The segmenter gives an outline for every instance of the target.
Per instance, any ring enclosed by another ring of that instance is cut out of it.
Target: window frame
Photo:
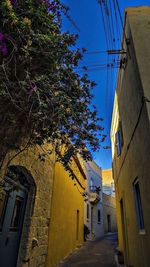
[[[122,152],[123,144],[124,146],[124,140],[123,135],[122,124],[120,121],[119,124],[118,129],[115,135],[115,145],[117,152],[117,156],[120,156]]]
[[[145,226],[144,221],[143,210],[141,197],[141,193],[139,180],[140,179],[136,178],[133,183],[134,200],[135,204],[135,208],[136,214],[137,224],[139,231],[145,231]]]

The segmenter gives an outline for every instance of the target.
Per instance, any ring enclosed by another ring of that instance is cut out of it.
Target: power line
[[[116,60],[112,60],[114,61],[109,61],[101,63],[98,63],[94,64],[96,63],[92,64],[86,65],[86,68],[91,67],[96,67],[99,66],[97,67],[109,66],[107,67],[111,66],[112,68],[115,64],[121,62],[118,60],[119,61]],[[76,66],[78,67],[74,67],[77,68],[85,68],[85,66]]]
[[[116,48],[115,46],[116,42],[115,34],[114,25],[113,16],[112,9],[111,0],[109,0],[110,10],[110,14],[112,29],[113,35],[113,39],[115,50]]]
[[[68,19],[78,32],[80,32],[80,30],[76,23],[75,22],[67,12],[65,14]]]
[[[116,5],[115,0],[113,0],[114,11],[116,23],[116,28],[117,32],[116,33],[118,34],[119,48],[120,46],[121,40],[121,36],[120,31],[118,18],[117,13]]]
[[[101,0],[98,0],[98,2],[100,5],[102,17],[104,28],[105,36],[106,40],[107,48],[109,48],[108,41],[107,33],[106,29],[104,16],[103,12],[103,8],[102,5]]]
[[[110,10],[108,5],[107,4],[107,0],[105,3],[105,11],[106,17],[105,15],[106,19],[108,28],[108,34],[110,38],[110,46],[111,44],[110,48],[114,48],[113,35],[111,27],[110,14]]]
[[[68,13],[68,10],[70,9],[66,8],[66,11],[64,8],[64,14],[70,22],[78,32],[80,32],[80,28],[78,27],[76,23]],[[66,7],[64,3],[63,5],[65,7]]]
[[[84,54],[88,55],[89,54],[96,54],[107,53],[109,51],[107,50],[98,51],[100,50],[96,51],[92,51],[86,52]]]
[[[119,14],[122,27],[123,30],[123,20],[120,8],[118,0],[116,0],[116,2]]]
[[[111,54],[115,53],[116,54],[120,54],[124,52],[123,50],[119,49],[109,49],[107,50],[103,50],[91,51],[83,53],[86,55],[97,54],[101,54],[106,53],[110,55]]]

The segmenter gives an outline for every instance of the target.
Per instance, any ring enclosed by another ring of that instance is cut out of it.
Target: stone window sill
[[[145,235],[146,233],[145,229],[141,229],[143,230],[139,230],[138,234],[139,232],[139,235]]]

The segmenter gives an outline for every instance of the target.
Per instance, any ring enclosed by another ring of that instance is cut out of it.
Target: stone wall
[[[103,217],[104,227],[104,231],[105,233],[110,232],[117,232],[117,228],[116,215],[116,201],[115,197],[110,195],[105,195],[107,194],[103,193]],[[109,222],[107,221],[110,220],[110,229],[108,225]],[[109,219],[108,218],[109,216]]]
[[[10,166],[16,166],[23,172],[26,177],[28,182],[30,185],[30,189],[28,195],[27,204],[24,221],[20,244],[17,267],[45,267],[45,265],[48,247],[48,231],[50,220],[51,199],[52,195],[53,180],[54,156],[46,156],[45,162],[38,160],[39,153],[43,152],[43,148],[38,147],[34,147],[34,148],[26,150],[18,155],[10,162]],[[14,156],[12,153],[7,156],[6,163]]]

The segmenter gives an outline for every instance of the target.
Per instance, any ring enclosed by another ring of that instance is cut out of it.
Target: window
[[[116,133],[116,138],[115,136],[116,140],[116,145],[115,143],[117,151],[117,156],[121,155],[123,144],[123,137],[122,126],[120,122],[118,130]]]
[[[99,208],[98,210],[98,223],[102,222],[101,221],[101,212]]]
[[[89,204],[87,204],[87,219],[89,219]]]
[[[95,187],[94,186],[94,182],[93,178],[90,178],[90,191],[93,192]]]
[[[93,178],[90,178],[90,187],[93,187],[94,185],[94,183]]]
[[[140,188],[138,179],[137,178],[133,184],[134,190],[135,203],[136,209],[136,213],[138,224],[138,226],[140,230],[144,230],[144,222],[143,213],[141,199]]]
[[[22,210],[23,198],[19,197],[17,197],[15,201],[15,204],[12,217],[10,228],[11,231],[16,231],[20,228],[19,227],[21,216]]]

